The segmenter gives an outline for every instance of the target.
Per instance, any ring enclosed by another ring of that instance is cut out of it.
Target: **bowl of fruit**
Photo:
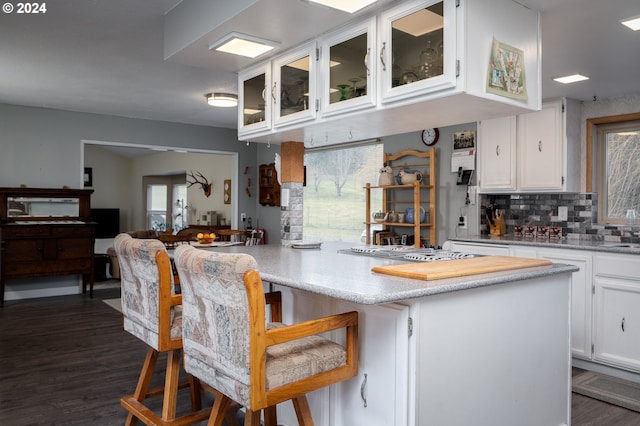
[[[196,237],[197,237],[198,242],[201,244],[210,244],[214,241],[216,237],[215,233],[198,233]]]

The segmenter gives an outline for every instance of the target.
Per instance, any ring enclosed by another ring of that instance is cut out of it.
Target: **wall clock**
[[[439,138],[439,129],[437,128],[430,128],[422,131],[421,135],[421,139],[423,143],[427,146],[432,146],[436,144]]]

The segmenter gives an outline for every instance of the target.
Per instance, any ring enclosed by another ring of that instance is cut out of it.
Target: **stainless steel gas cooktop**
[[[441,249],[429,248],[416,248],[412,246],[398,245],[387,245],[385,246],[365,246],[353,247],[349,250],[341,250],[341,252],[351,254],[405,260],[423,262],[429,262],[468,258],[476,257],[478,255],[450,251]]]

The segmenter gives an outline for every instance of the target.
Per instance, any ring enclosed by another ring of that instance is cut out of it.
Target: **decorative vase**
[[[406,216],[405,218],[407,223],[420,223],[424,222],[425,216],[426,213],[424,208],[420,206],[420,213],[419,218],[415,217],[414,207],[410,207],[406,209]],[[416,219],[420,219],[419,220],[419,222],[416,222]]]

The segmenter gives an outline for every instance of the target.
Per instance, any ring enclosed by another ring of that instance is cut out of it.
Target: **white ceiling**
[[[302,0],[197,0],[59,0],[47,3],[47,13],[38,15],[23,15],[0,13],[0,103],[15,104],[220,127],[235,128],[237,108],[212,108],[205,103],[204,94],[212,91],[237,92],[236,71],[251,64],[251,60],[235,60],[230,55],[208,52],[208,44],[232,30],[248,33],[281,42],[279,52],[352,19],[349,15]],[[542,11],[543,59],[543,98],[563,96],[588,101],[595,97],[604,98],[640,92],[640,32],[634,33],[618,23],[623,18],[640,15],[640,0],[520,0],[523,4]],[[215,22],[212,28],[184,28],[185,32],[200,30],[200,35],[183,48],[165,55],[165,18],[195,4],[207,4],[213,12],[199,23]],[[589,81],[568,85],[561,85],[550,80],[555,77],[578,72],[591,77]],[[234,16],[225,18],[224,12],[233,4],[250,5]],[[385,6],[394,0],[381,0]],[[363,13],[374,13],[375,9],[370,8]]]

